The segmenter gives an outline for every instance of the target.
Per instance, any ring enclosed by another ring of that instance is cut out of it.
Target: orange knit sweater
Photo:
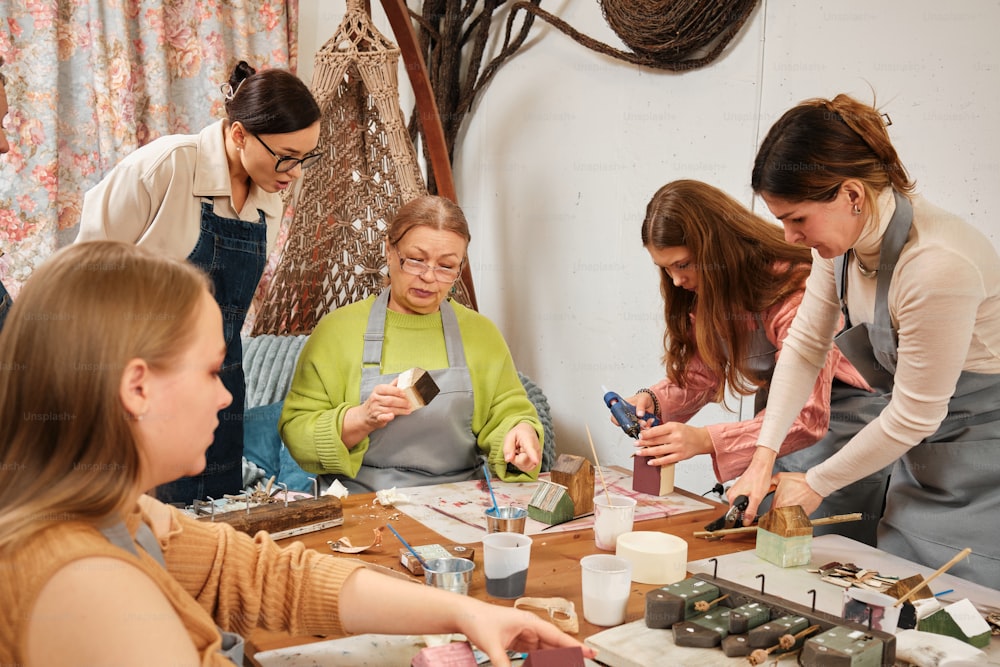
[[[165,569],[139,547],[139,557],[112,545],[98,529],[89,524],[55,517],[51,526],[26,541],[14,552],[0,555],[0,664],[26,664],[25,645],[28,621],[39,592],[53,574],[73,561],[93,556],[114,557],[131,563],[147,574],[163,592],[187,629],[204,665],[229,665],[217,652],[221,639],[216,626],[245,635],[257,626],[299,634],[342,634],[338,595],[344,580],[363,563],[321,554],[296,543],[284,548],[278,547],[265,532],[252,538],[223,524],[199,522],[146,496],[125,522],[133,538],[139,521],[170,527],[165,531],[156,531],[164,554]]]

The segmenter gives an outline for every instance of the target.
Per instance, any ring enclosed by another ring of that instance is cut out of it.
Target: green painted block
[[[574,503],[565,486],[540,480],[539,486],[537,487],[528,507],[528,514],[530,518],[549,525],[556,525],[572,519],[574,515]]]
[[[989,626],[978,611],[967,598],[935,612],[918,621],[917,630],[953,637],[978,648],[984,648],[990,644],[991,634]]]
[[[758,528],[756,542],[756,556],[781,567],[793,567],[808,564],[811,559],[811,551],[812,535],[806,535],[783,537],[770,532],[762,528]]]
[[[831,667],[882,667],[883,641],[861,630],[841,626],[837,626],[807,639],[802,649],[801,664],[820,664]]]

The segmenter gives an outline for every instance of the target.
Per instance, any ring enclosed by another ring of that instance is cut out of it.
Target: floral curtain
[[[219,88],[240,58],[259,69],[279,67],[295,70],[298,0],[0,0],[0,55],[4,56],[9,112],[5,123],[12,150],[0,159],[0,269],[0,278],[14,296],[33,269],[58,247],[71,243],[76,236],[83,194],[127,153],[163,134],[194,133],[225,114]]]

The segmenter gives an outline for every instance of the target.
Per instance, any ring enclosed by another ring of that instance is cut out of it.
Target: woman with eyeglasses
[[[438,196],[425,196],[412,200],[400,208],[388,227],[385,246],[389,285],[378,295],[335,310],[322,319],[303,348],[278,427],[291,454],[305,470],[319,474],[323,489],[338,480],[351,491],[359,492],[469,480],[477,476],[480,455],[486,456],[491,472],[507,482],[536,480],[540,468],[542,424],[520,381],[507,345],[498,329],[490,320],[448,298],[463,266],[471,236],[465,216],[457,205]],[[414,367],[429,372],[440,392],[416,411],[398,382],[399,374]]]
[[[222,85],[227,116],[194,135],[170,135],[155,140],[127,156],[84,196],[78,241],[110,239],[142,245],[164,255],[191,261],[209,274],[214,284],[214,295],[223,313],[227,353],[222,372],[223,382],[235,398],[222,414],[205,471],[196,477],[186,477],[158,489],[157,496],[165,502],[183,502],[239,492],[242,486],[244,380],[240,331],[274,242],[284,207],[280,194],[302,175],[302,171],[319,160],[320,109],[306,85],[289,71],[274,69],[257,72],[243,60],[234,69],[228,82]]]

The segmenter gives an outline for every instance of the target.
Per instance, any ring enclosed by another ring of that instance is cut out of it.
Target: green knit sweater
[[[341,439],[341,430],[347,409],[359,405],[364,333],[375,295],[362,301],[339,308],[324,317],[310,336],[301,353],[279,423],[280,433],[290,452],[302,468],[311,473],[356,476],[369,445],[367,437],[352,449],[347,448]],[[539,418],[520,381],[509,350],[500,332],[492,322],[478,313],[451,300],[460,329],[474,394],[472,426],[480,451],[487,456],[491,470],[505,481],[529,481],[537,478],[539,468],[528,474],[506,465],[502,449],[504,437],[512,427],[521,422],[531,423],[542,443],[543,431]],[[434,370],[448,366],[440,312],[424,315],[410,315],[387,310],[381,373],[398,373],[413,367]]]

